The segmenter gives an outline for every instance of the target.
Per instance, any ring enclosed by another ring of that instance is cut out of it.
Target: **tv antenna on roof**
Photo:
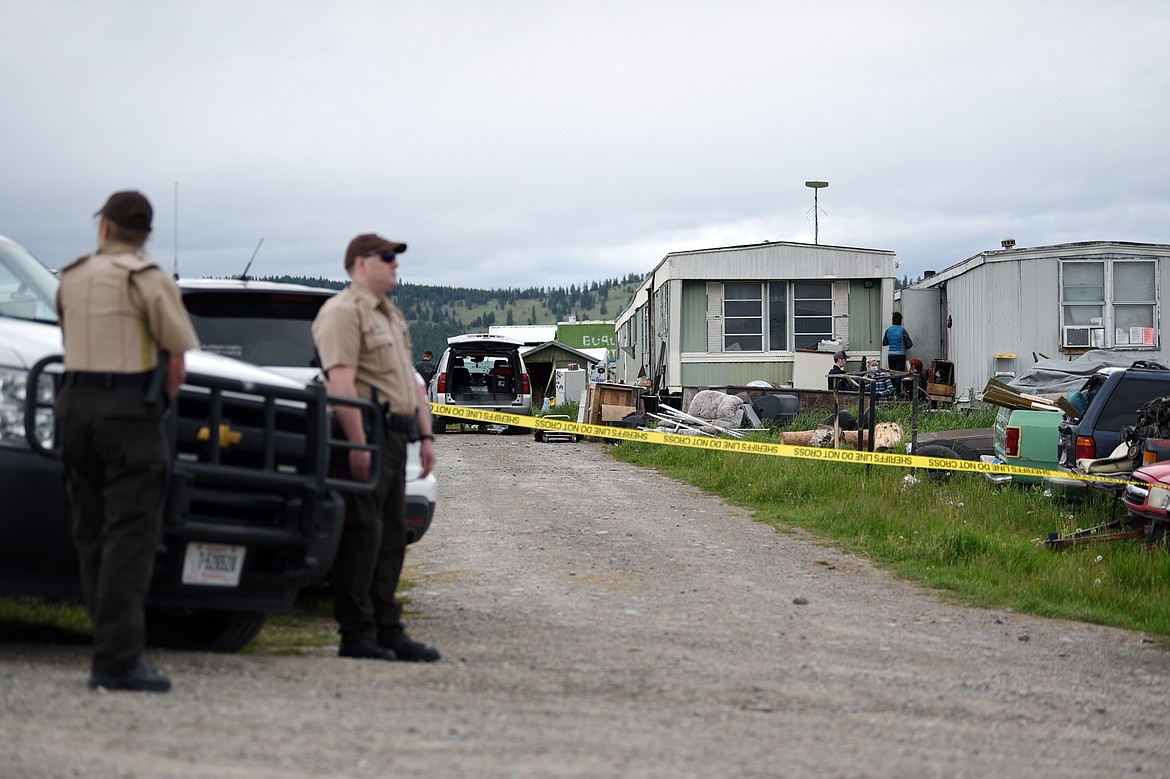
[[[173,278],[179,279],[178,252],[178,196],[179,184],[176,180],[175,185],[174,212],[174,227],[173,234],[174,248],[173,271]]]
[[[817,180],[805,181],[805,186],[814,190],[814,245],[819,244],[819,208],[818,197],[820,188],[826,188],[829,182]]]
[[[248,280],[248,271],[263,242],[264,238],[262,237],[258,243],[242,274],[237,277],[240,280]]]

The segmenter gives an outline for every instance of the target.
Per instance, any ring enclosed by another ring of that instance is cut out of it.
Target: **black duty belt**
[[[78,371],[67,371],[64,375],[64,386],[68,387],[89,388],[103,388],[107,389],[120,388],[134,388],[145,389],[149,383],[153,372],[129,373]]]
[[[393,414],[385,414],[385,429],[391,432],[410,433],[413,423],[413,417]]]

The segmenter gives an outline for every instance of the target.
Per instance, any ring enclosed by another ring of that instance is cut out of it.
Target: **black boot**
[[[165,693],[171,689],[171,681],[145,662],[139,661],[137,665],[127,671],[112,674],[93,672],[89,679],[88,686],[92,689],[101,688],[112,691],[143,691]]]
[[[403,632],[395,636],[381,639],[379,645],[393,652],[399,660],[414,662],[434,662],[439,660],[441,656],[438,650],[412,639]]]
[[[398,659],[394,651],[380,645],[371,638],[364,638],[347,640],[343,638],[338,651],[339,656],[360,659],[373,659],[391,661]]]

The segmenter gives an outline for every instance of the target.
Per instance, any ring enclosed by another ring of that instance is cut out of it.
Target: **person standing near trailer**
[[[902,326],[903,318],[901,312],[894,312],[892,316],[892,325],[886,329],[883,338],[882,345],[888,347],[887,365],[890,370],[905,371],[906,367],[907,352],[913,346],[913,342],[906,328]]]

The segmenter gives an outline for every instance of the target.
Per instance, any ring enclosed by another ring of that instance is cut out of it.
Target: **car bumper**
[[[447,393],[437,395],[433,401],[439,404],[454,406],[488,412],[507,413],[527,416],[531,415],[531,396],[497,395],[476,395],[472,393],[461,393],[455,394]]]
[[[408,544],[413,544],[424,536],[429,528],[435,511],[435,503],[419,495],[408,495],[406,500],[405,515],[405,522]]]
[[[1078,499],[1084,496],[1088,487],[1088,483],[1082,480],[1069,477],[1055,476],[1045,476],[1042,481],[1047,494],[1053,498],[1064,499]]]
[[[192,493],[185,521],[167,532],[155,564],[155,573],[148,601],[155,604],[239,610],[276,611],[290,609],[298,590],[326,578],[340,542],[345,506],[340,494],[333,492],[295,496],[273,493],[197,488]],[[244,547],[244,562],[238,583],[230,586],[184,582],[184,561],[196,543]]]
[[[1011,484],[1032,485],[1041,484],[1043,480],[1041,476],[1015,475],[1007,473],[985,473],[984,476],[988,482],[998,485]],[[1005,465],[1050,470],[1055,468],[1054,464],[1021,459],[1009,462],[995,455],[980,455],[980,462],[996,465]]]
[[[433,471],[424,477],[420,475],[422,471],[420,452],[421,448],[418,442],[408,443],[406,479],[405,522],[408,544],[415,543],[425,535],[431,524],[435,511],[437,500],[437,483]]]
[[[1015,480],[1013,475],[1004,473],[984,472],[985,479],[992,484],[999,485],[1012,484]],[[981,462],[994,465],[1005,465],[1006,463],[993,455],[980,455],[979,459]]]
[[[338,494],[330,492],[315,498],[195,487],[180,502],[181,523],[164,533],[147,602],[151,604],[237,610],[275,611],[289,608],[299,588],[323,578],[332,563],[340,537],[345,506]],[[0,592],[14,595],[80,600],[79,564],[72,536],[69,508],[60,462],[24,449],[0,448],[0,493],[6,502],[0,523]],[[201,543],[246,548],[239,581],[232,586],[184,583],[183,566],[188,547]]]

